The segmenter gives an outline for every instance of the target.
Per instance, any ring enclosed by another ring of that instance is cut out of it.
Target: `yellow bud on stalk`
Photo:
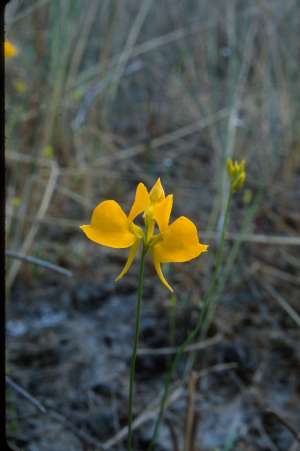
[[[243,186],[246,178],[245,161],[246,160],[236,161],[234,163],[232,159],[228,159],[227,162],[227,171],[230,178],[231,184],[230,184],[232,193],[233,192],[240,190]]]

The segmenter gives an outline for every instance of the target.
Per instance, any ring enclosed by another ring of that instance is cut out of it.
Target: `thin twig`
[[[142,348],[138,350],[138,355],[164,355],[175,354],[179,351],[179,347],[162,347],[157,349],[149,348]],[[220,335],[219,335],[207,340],[189,345],[185,348],[184,352],[191,352],[204,349],[210,346],[212,346],[220,342],[224,338]]]
[[[18,21],[23,19],[27,17],[31,14],[37,9],[45,5],[50,1],[48,0],[40,0],[38,1],[37,1],[19,14],[18,14],[11,18],[13,19],[8,19],[6,25],[8,28],[14,26]]]
[[[140,415],[133,421],[132,426],[132,430],[139,428],[143,424],[148,421],[152,419],[157,415],[159,407],[155,401],[155,407],[151,406],[147,407],[152,409],[148,410]],[[103,446],[104,449],[107,450],[113,447],[119,442],[127,437],[128,431],[128,426],[124,426],[115,436],[105,442]],[[169,397],[168,401],[168,405],[172,404],[182,396],[184,392],[184,387],[179,387],[174,390]]]
[[[264,412],[267,414],[271,415],[275,418],[287,429],[288,429],[290,433],[294,436],[296,440],[300,443],[300,432],[297,432],[294,428],[293,426],[292,426],[283,418],[277,413],[274,411],[270,409],[268,409]]]
[[[235,362],[231,362],[227,363],[217,364],[199,371],[194,373],[197,375],[197,378],[204,377],[212,373],[217,373],[234,369],[238,368],[238,364]]]
[[[294,285],[300,286],[300,281],[299,277],[290,274],[286,272],[269,265],[262,263],[260,263],[260,270],[268,274],[272,277],[277,280],[280,279],[289,283],[296,284]]]
[[[143,0],[145,1],[140,3],[140,8],[138,12],[134,21],[126,42],[122,53],[119,60],[115,71],[113,74],[113,83],[111,95],[111,101],[113,101],[118,89],[119,84],[126,67],[126,65],[131,55],[138,37],[141,29],[153,3],[153,0]]]
[[[217,122],[222,120],[228,116],[228,110],[224,108],[215,113],[204,118],[202,118],[192,123],[153,139],[149,144],[152,149],[156,149],[162,146],[174,143],[178,140],[186,137],[194,133],[198,132],[202,129],[208,127]],[[94,166],[108,164],[114,161],[122,160],[134,157],[142,153],[146,152],[149,147],[142,144],[140,144],[130,148],[122,150],[122,151],[114,155],[107,157],[101,157],[94,161]],[[72,169],[65,171],[68,175],[72,173]]]
[[[46,408],[35,398],[19,385],[15,382],[8,376],[5,376],[6,383],[12,388],[19,394],[25,398],[36,407],[43,413],[47,412]]]
[[[133,422],[132,427],[132,431],[142,426],[146,422],[156,417],[159,410],[159,401],[154,401],[156,402],[150,404]],[[207,368],[197,372],[197,378],[204,377],[212,373],[225,371],[233,369],[239,366],[234,362],[230,362],[225,364],[218,364]],[[128,432],[128,428],[129,427],[125,426],[114,436],[103,444],[103,449],[106,450],[110,449],[122,440],[126,438]],[[185,390],[183,386],[178,387],[178,384],[174,384],[176,388],[174,388],[173,392],[169,395],[166,403],[166,407],[167,407],[175,402],[184,394]],[[160,399],[161,394],[157,397]]]
[[[195,397],[197,378],[196,373],[192,371],[190,377],[188,384],[188,396],[187,400],[186,419],[184,438],[184,451],[191,451],[193,446],[193,442],[192,440],[194,427],[195,415]]]
[[[225,238],[226,240],[233,241],[239,240],[245,242],[259,243],[268,245],[272,245],[295,246],[300,246],[300,237],[296,236],[286,236],[274,235],[254,234],[226,233]],[[217,236],[216,232],[211,232],[207,231],[201,233],[202,238],[206,238],[216,240]]]
[[[265,282],[264,287],[266,290],[278,303],[288,314],[299,327],[300,327],[300,317],[299,315],[294,308],[290,306],[290,305],[272,286]]]
[[[92,85],[87,91],[85,95],[82,100],[72,124],[73,129],[79,129],[85,121],[87,114],[90,108],[98,95],[106,89],[110,85],[111,81],[111,75],[109,74],[104,78],[103,78]],[[142,69],[142,64],[132,64],[127,66],[124,70],[123,77],[130,75]]]
[[[48,409],[43,405],[27,391],[12,380],[9,376],[5,376],[6,382],[9,386],[26,399],[36,407],[43,413],[47,414],[50,417],[59,422],[62,423],[81,439],[88,444],[92,446],[96,450],[103,450],[104,448],[100,443],[86,432],[80,429],[76,426],[68,419],[63,415],[59,413],[52,409]]]
[[[151,140],[149,144],[152,149],[157,149],[162,146],[171,144],[192,134],[199,132],[203,129],[211,126],[217,122],[221,121],[227,117],[229,113],[227,109],[225,108],[214,113],[182,127]],[[113,163],[113,162],[125,160],[132,158],[147,151],[148,146],[141,144],[137,144],[137,145],[124,149],[112,155],[102,157],[95,159],[93,166],[84,166],[77,168],[71,168],[63,169],[59,168],[59,175],[67,176],[78,175],[85,175],[87,172],[90,176],[94,172],[98,175],[100,166]],[[35,160],[30,157],[24,156],[15,152],[9,152],[8,157],[14,160],[28,162],[28,163]],[[48,160],[39,159],[40,164],[45,165],[46,161],[49,167],[49,164]]]
[[[8,160],[15,161],[24,163],[28,164],[32,164],[32,163],[38,166],[50,169],[52,164],[52,161],[48,159],[39,157],[35,157],[22,153],[9,150],[7,150],[5,156],[7,161]]]
[[[64,275],[68,277],[72,277],[73,275],[72,271],[67,270],[62,267],[44,260],[31,256],[26,256],[22,254],[12,251],[8,250],[4,252],[6,256],[30,263],[44,268]]]
[[[211,29],[216,26],[217,22],[216,20],[212,20],[208,23],[207,20],[202,20],[198,23],[198,19],[194,19],[185,27],[174,30],[170,32],[150,39],[135,46],[131,52],[130,59],[136,58],[144,54],[173,43],[190,35],[198,33],[207,32]],[[84,72],[83,76],[78,77],[79,81],[72,85],[72,89],[75,89],[93,78],[98,78],[102,72],[101,67],[99,70],[99,64],[94,67],[90,68]],[[124,56],[124,49],[123,52],[113,57],[108,67],[108,71],[111,72],[115,65],[119,64],[119,62]],[[250,12],[246,9],[245,16]]]
[[[64,423],[62,424],[69,429],[82,440],[87,444],[91,446],[93,450],[104,450],[105,448],[95,439],[88,433],[72,423],[70,420],[60,413],[57,412],[53,410],[52,409],[49,413],[51,418],[52,418],[60,423]]]
[[[176,433],[176,428],[171,420],[167,417],[166,417],[165,421],[168,428],[169,428],[172,442],[173,447],[173,451],[180,451],[178,440],[177,431]]]
[[[11,449],[13,451],[21,451],[23,450],[15,445],[15,444],[8,440],[7,443],[9,447],[9,449]]]
[[[57,165],[53,162],[51,166],[51,170],[46,188],[39,208],[34,221],[29,232],[26,237],[22,245],[20,250],[22,255],[27,253],[31,247],[39,228],[39,220],[43,219],[49,206],[51,199],[55,189],[59,172]],[[13,283],[21,265],[21,261],[17,261],[12,264],[7,277],[7,286],[8,292],[11,287]]]

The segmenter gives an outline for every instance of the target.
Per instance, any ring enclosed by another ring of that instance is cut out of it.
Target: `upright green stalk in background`
[[[230,188],[229,190],[225,209],[224,220],[222,225],[220,241],[216,256],[215,269],[208,291],[203,301],[203,306],[197,320],[197,324],[180,347],[173,361],[165,379],[164,390],[160,403],[159,412],[156,421],[152,438],[148,450],[149,451],[153,450],[159,429],[168,396],[171,383],[178,363],[185,349],[201,331],[201,336],[204,337],[209,325],[213,308],[211,302],[217,290],[218,279],[220,274],[224,250],[225,234],[227,230],[233,193],[241,189],[244,183],[246,175],[244,161],[238,162],[234,162],[231,160],[227,160],[227,169],[230,180]],[[189,365],[186,370],[186,374],[194,366],[196,353],[194,351]]]

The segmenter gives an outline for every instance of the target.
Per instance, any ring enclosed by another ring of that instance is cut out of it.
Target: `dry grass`
[[[205,259],[174,270],[170,277],[181,298],[196,306],[209,283],[213,262],[213,253],[223,219],[227,182],[224,163],[227,157],[244,158],[247,162],[247,183],[245,193],[236,197],[227,243],[227,257],[218,298],[223,298],[226,285],[231,293],[243,286],[263,300],[266,295],[274,309],[282,309],[283,321],[299,323],[300,142],[299,125],[300,103],[299,67],[300,46],[298,37],[300,14],[297,0],[278,1],[256,0],[251,2],[194,0],[142,0],[50,0],[12,0],[6,10],[6,36],[20,49],[17,57],[6,62],[6,165],[7,169],[6,242],[10,251],[42,258],[71,269],[78,279],[87,277],[103,280],[114,275],[118,261],[113,260],[111,252],[101,254],[108,265],[103,269],[92,262],[99,262],[99,251],[91,247],[80,234],[77,226],[88,219],[92,208],[104,198],[114,198],[129,208],[136,182],[143,181],[150,186],[159,175],[175,199],[175,212],[189,216],[197,223],[212,251]],[[12,294],[20,279],[34,279],[35,273],[19,261],[7,258],[7,290]],[[216,326],[223,333],[229,333],[225,323],[217,319]],[[192,449],[191,436],[186,424],[186,448]],[[158,299],[167,297],[162,288],[155,288]],[[149,286],[155,283],[149,274]],[[191,413],[192,400],[186,409]]]

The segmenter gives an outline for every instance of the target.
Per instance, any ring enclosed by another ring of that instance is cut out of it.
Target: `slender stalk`
[[[228,226],[230,209],[231,209],[232,197],[233,193],[230,188],[228,195],[227,201],[225,209],[224,220],[221,232],[220,241],[217,252],[216,258],[215,269],[211,283],[208,292],[206,296],[207,300],[203,305],[207,305],[207,313],[204,320],[203,329],[201,335],[202,339],[206,334],[210,323],[211,317],[211,313],[213,309],[211,305],[213,302],[212,297],[213,299],[218,289],[218,282],[220,278],[221,268],[223,259],[225,239],[225,234],[227,230]]]
[[[214,310],[214,305],[217,294],[219,290],[220,279],[221,269],[223,259],[225,239],[225,234],[227,230],[229,219],[229,215],[231,207],[232,199],[232,190],[230,190],[228,194],[227,201],[225,209],[224,220],[221,232],[220,240],[216,256],[215,268],[211,282],[207,293],[204,298],[203,303],[203,307],[198,319],[199,329],[199,333],[201,329],[201,339],[204,339],[207,333]],[[185,374],[187,374],[194,366],[196,358],[196,350],[191,355],[191,359],[185,369]]]
[[[174,294],[172,294],[170,301],[170,312],[169,316],[170,328],[170,346],[173,347],[175,346],[176,330],[176,312],[177,302],[176,298]]]
[[[127,447],[128,451],[133,451],[133,443],[132,424],[133,416],[132,412],[133,408],[133,398],[134,392],[135,376],[136,360],[138,343],[140,330],[141,308],[142,299],[143,293],[144,269],[145,258],[147,251],[146,245],[143,245],[140,263],[139,274],[138,279],[137,302],[136,309],[135,328],[135,332],[130,372],[129,396],[128,417],[128,443]]]
[[[208,324],[210,321],[213,317],[219,295],[223,292],[225,284],[232,270],[235,261],[239,251],[241,243],[241,239],[238,239],[234,244],[226,261],[226,265],[220,274],[216,288],[213,299],[210,303],[210,318],[211,319],[207,318]],[[242,234],[246,230],[248,226],[252,221],[256,212],[262,196],[263,192],[261,190],[257,195],[253,203],[253,206],[247,211],[241,228]],[[201,338],[205,338],[205,333],[203,333]]]
[[[160,403],[159,413],[156,421],[152,438],[147,451],[152,451],[158,434],[160,424],[164,411],[169,392],[170,386],[178,363],[185,349],[193,340],[198,335],[204,324],[207,329],[208,324],[207,317],[209,316],[210,308],[210,302],[216,291],[220,271],[223,258],[225,238],[225,235],[228,224],[232,198],[232,192],[230,189],[228,196],[225,211],[223,226],[221,232],[220,242],[216,257],[215,270],[207,293],[203,301],[203,307],[198,317],[196,326],[187,337],[180,347],[173,361],[165,379],[164,390]],[[191,363],[188,369],[189,370],[194,366],[196,352],[192,353]],[[184,372],[187,373],[187,368]]]

